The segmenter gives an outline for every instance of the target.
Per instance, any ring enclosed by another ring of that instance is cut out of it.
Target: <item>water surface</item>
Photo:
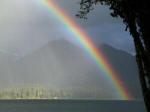
[[[108,101],[100,100],[0,100],[0,112],[146,112],[145,108],[144,103],[143,101],[112,101],[106,100]]]

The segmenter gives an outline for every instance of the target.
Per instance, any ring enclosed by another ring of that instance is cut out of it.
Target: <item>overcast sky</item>
[[[75,41],[73,36],[70,32],[68,28],[63,25],[56,16],[51,13],[47,8],[40,3],[40,0],[0,0],[0,52],[12,54],[17,55],[22,55],[27,54],[40,47],[52,40],[60,38],[66,38]],[[52,0],[56,3],[66,12],[68,13],[70,17],[74,19],[77,23],[79,25],[83,28],[86,33],[90,36],[92,40],[98,43],[106,43],[113,46],[114,47],[133,53],[134,49],[132,39],[129,34],[130,33],[123,31],[125,30],[125,26],[120,19],[113,18],[108,14],[110,13],[109,9],[105,6],[96,6],[94,11],[93,12],[89,14],[88,19],[87,21],[80,19],[76,18],[75,15],[79,9],[79,4],[78,4],[80,0]]]

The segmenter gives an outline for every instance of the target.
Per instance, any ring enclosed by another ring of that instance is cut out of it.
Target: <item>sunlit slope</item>
[[[109,96],[109,99],[113,99],[115,97],[109,93],[105,91],[100,88],[82,88],[59,88],[39,87],[35,87],[35,86],[33,87],[16,88],[10,88],[0,89],[0,99],[107,99],[105,98]]]

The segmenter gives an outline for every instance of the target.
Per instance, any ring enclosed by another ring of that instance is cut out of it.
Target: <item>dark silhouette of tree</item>
[[[141,86],[145,103],[146,105],[147,111],[150,112],[150,33],[149,29],[150,21],[150,11],[149,13],[150,7],[150,0],[81,0],[80,5],[80,10],[78,14],[76,15],[77,17],[87,19],[87,15],[89,12],[93,10],[95,5],[100,4],[109,6],[110,10],[112,10],[111,15],[114,17],[120,17],[123,21],[123,22],[126,26],[126,32],[129,28],[130,34],[131,34],[133,38],[136,51],[136,60],[138,65],[139,73],[139,77],[141,84]]]

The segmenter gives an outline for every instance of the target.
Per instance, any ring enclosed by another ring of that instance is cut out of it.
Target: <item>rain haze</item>
[[[69,28],[64,25],[53,13],[38,0],[0,0],[0,70],[0,88],[11,88],[10,92],[14,93],[15,89],[25,87],[30,89],[28,91],[35,89],[35,91],[39,90],[39,92],[44,91],[47,93],[43,98],[87,98],[110,99],[120,99],[120,98],[106,77],[104,71],[98,67],[95,62],[77,40],[71,32]],[[138,73],[134,54],[135,54],[133,42],[129,32],[125,32],[125,27],[120,18],[112,18],[110,15],[110,10],[105,6],[95,6],[95,10],[88,15],[88,20],[79,19],[75,16],[80,9],[79,2],[81,0],[52,0],[59,6],[81,27],[102,52],[117,73],[121,80],[125,85],[130,94],[136,99],[141,99],[142,97],[139,86],[139,81],[137,75]],[[32,98],[41,98],[40,93],[35,97],[33,94]],[[23,99],[23,96],[10,96],[14,98],[18,97]],[[0,95],[0,98],[6,98],[9,96],[4,96]],[[49,91],[54,91],[55,95],[49,93]],[[31,98],[30,94],[25,96]],[[61,95],[56,92],[62,92]],[[135,82],[131,82],[134,78]]]
[[[43,45],[49,41],[59,38],[67,38],[75,41],[73,36],[70,32],[68,28],[63,25],[55,15],[54,15],[45,7],[40,3],[40,0],[15,0],[11,1],[7,0],[1,0],[0,3],[1,12],[0,25],[0,34],[1,38],[0,45],[0,49],[1,51],[5,51],[9,53],[15,53],[23,55],[26,53],[31,52],[31,50],[38,48]],[[110,13],[109,9],[105,6],[97,6],[93,12],[88,16],[88,20],[87,21],[76,18],[75,15],[79,10],[79,0],[72,0],[68,1],[64,0],[59,1],[59,0],[55,2],[58,4],[78,23],[80,23],[79,25],[89,34],[92,39],[93,40],[100,43],[106,43],[111,45],[117,48],[125,50],[131,53],[134,53],[134,49],[132,39],[127,31],[126,33],[125,31],[125,26],[120,19],[112,18],[109,13]]]

